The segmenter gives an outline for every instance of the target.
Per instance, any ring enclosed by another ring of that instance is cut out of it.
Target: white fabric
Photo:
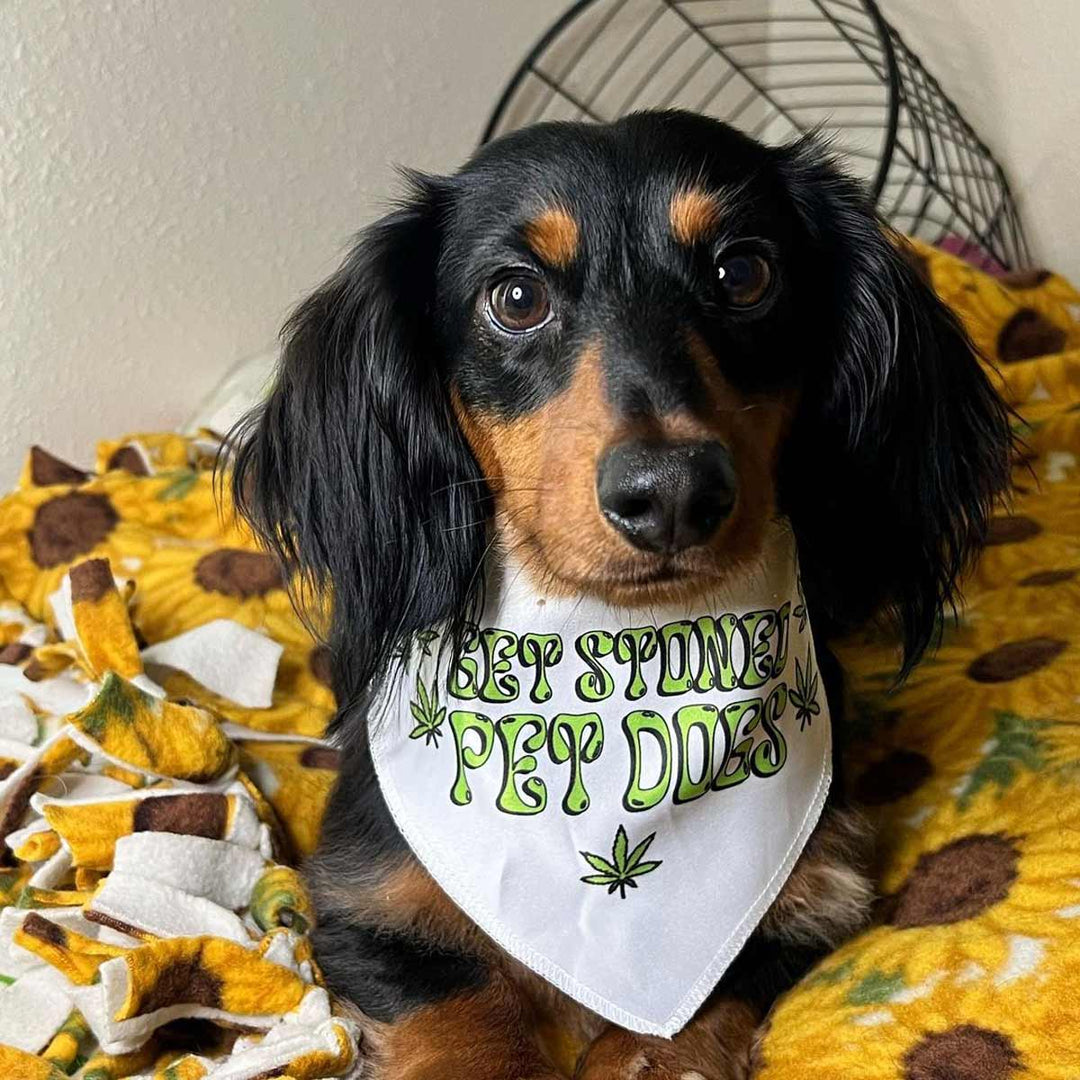
[[[66,1020],[73,1008],[70,996],[71,984],[54,968],[43,967],[32,971],[10,986],[0,987],[0,1043],[31,1053],[37,1053],[43,1049]]]
[[[577,1000],[624,1028],[671,1037],[693,1016],[774,900],[818,820],[831,778],[829,715],[798,578],[797,558],[789,529],[777,526],[760,563],[729,586],[692,606],[627,611],[587,598],[561,599],[537,593],[517,568],[496,572],[478,633],[455,665],[435,640],[422,647],[370,722],[373,756],[386,801],[411,848],[452,899],[507,951]],[[706,663],[702,641],[721,650]]]
[[[296,1023],[283,1023],[270,1030],[260,1042],[236,1049],[229,1058],[214,1065],[208,1076],[215,1080],[256,1080],[260,1077],[272,1077],[277,1069],[287,1073],[289,1064],[308,1055],[325,1055],[332,1060],[341,1052],[337,1033],[342,1029],[350,1039],[355,1037],[355,1025],[342,1018],[332,1018],[324,1021],[313,1029]]]
[[[52,677],[36,681],[25,678],[21,667],[10,665],[0,665],[0,698],[7,700],[17,695],[30,701],[44,713],[56,716],[63,716],[79,710],[91,701],[97,690],[94,684],[80,681],[72,671],[64,671]]]
[[[31,911],[9,906],[0,909],[0,974],[12,979],[36,968],[46,966],[46,962],[37,954],[14,943],[14,935]],[[81,907],[57,907],[48,909],[47,919],[64,927],[82,930],[82,925],[87,925],[83,919]]]
[[[184,671],[206,688],[246,708],[270,708],[278,663],[284,648],[272,639],[229,619],[215,619],[177,636],[144,649],[141,654],[143,661],[161,664]]]
[[[265,868],[266,862],[258,852],[231,842],[197,836],[148,831],[129,834],[117,840],[114,856],[114,873],[134,874],[181,889],[193,896],[203,897],[222,907],[235,911],[248,906],[253,887]]]
[[[74,641],[77,637],[77,633],[75,621],[70,574],[64,574],[59,587],[52,593],[48,595],[48,601],[60,636],[65,640]]]
[[[87,905],[87,909],[121,923],[125,929],[129,927],[159,938],[192,937],[207,935],[234,941],[247,947],[253,947],[258,943],[248,935],[240,918],[231,911],[201,896],[194,896],[177,887],[113,869]]]
[[[281,732],[267,731],[254,728],[228,721],[222,721],[220,725],[223,732],[232,742],[266,742],[305,743],[316,745],[330,745],[325,739],[289,732]]]
[[[185,672],[206,688],[246,708],[270,708],[282,646],[267,636],[229,619],[214,619],[170,639],[153,644],[141,651],[142,662],[163,665]],[[61,714],[73,712],[84,705],[96,690],[96,684],[90,684],[90,692],[69,677],[34,683],[23,678],[21,669],[12,668],[9,675],[0,674],[0,692],[9,688],[21,692],[49,711]],[[77,640],[70,574],[65,574],[59,587],[48,597],[59,632],[65,640]],[[165,691],[147,675],[139,672],[129,680],[154,697],[165,698]],[[124,579],[114,578],[118,588],[124,589]]]
[[[62,843],[61,848],[45,861],[39,864],[36,870],[30,877],[27,884],[32,888],[49,889],[59,889],[68,876],[73,864],[72,855]]]
[[[14,943],[14,935],[31,911],[10,906],[0,909],[0,974],[10,977],[16,977],[34,969],[49,966],[38,954]],[[87,937],[126,947],[138,946],[141,942],[125,934],[121,934],[103,925],[87,920],[84,916],[82,907],[64,906],[45,909],[37,912],[39,916],[68,930],[72,930]]]
[[[0,738],[26,744],[32,743],[39,736],[39,725],[35,715],[21,696],[13,694],[0,700]]]

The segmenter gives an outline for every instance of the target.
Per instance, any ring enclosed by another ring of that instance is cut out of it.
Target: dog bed
[[[294,864],[313,848],[336,757],[319,738],[333,707],[325,661],[291,608],[275,565],[215,503],[211,470],[216,438],[142,434],[100,445],[95,468],[86,472],[35,448],[15,492],[0,503],[0,826],[8,841],[0,867],[0,1076],[35,1078],[339,1077],[357,1072],[363,1052],[357,1029],[333,1011],[306,938],[312,912]],[[755,1058],[761,1080],[855,1077],[914,1080],[1064,1079],[1080,1075],[1080,595],[1080,295],[1059,277],[1038,273],[992,279],[945,253],[919,246],[920,266],[990,359],[1023,439],[1014,503],[994,517],[990,545],[969,583],[967,609],[901,690],[893,693],[894,644],[869,634],[838,646],[852,675],[850,720],[857,730],[848,772],[880,828],[880,906],[875,926],[828,958],[774,1008]]]

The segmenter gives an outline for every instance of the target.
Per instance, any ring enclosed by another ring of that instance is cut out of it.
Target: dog
[[[771,149],[710,118],[673,111],[634,114],[609,124],[542,123],[487,144],[453,177],[408,174],[409,194],[392,213],[365,230],[340,269],[291,316],[275,388],[236,434],[234,502],[285,568],[311,611],[324,613],[339,711],[332,727],[342,751],[341,773],[308,874],[318,914],[313,944],[328,985],[363,1020],[372,1076],[384,1080],[554,1080],[570,1069],[583,1080],[734,1078],[750,1073],[755,1032],[773,997],[869,918],[868,830],[837,791],[783,891],[700,1013],[671,1041],[619,1030],[563,996],[503,953],[450,902],[407,849],[382,799],[366,738],[366,710],[413,634],[439,624],[461,629],[478,611],[486,556],[493,544],[514,552],[545,589],[635,605],[685,599],[753,562],[768,523],[784,514],[798,539],[806,598],[820,639],[882,617],[899,633],[902,677],[933,641],[1009,476],[1009,421],[960,324],[935,297],[864,195],[815,137]],[[839,675],[821,650],[833,714],[840,716]],[[554,1030],[585,1049],[560,1067]]]

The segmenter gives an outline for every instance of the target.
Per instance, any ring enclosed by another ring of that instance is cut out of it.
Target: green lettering
[[[762,727],[767,737],[766,741],[759,743],[752,754],[752,766],[755,776],[767,777],[775,774],[783,767],[787,759],[787,743],[777,724],[788,704],[788,694],[786,686],[782,684],[774,687],[765,703],[762,715]]]
[[[601,718],[596,712],[579,714],[559,713],[552,720],[550,729],[549,752],[553,762],[560,764],[570,761],[570,780],[562,804],[563,811],[569,815],[581,814],[590,804],[590,799],[582,779],[582,766],[597,760],[603,748],[604,734]]]
[[[519,692],[519,683],[517,678],[507,674],[512,668],[510,661],[517,653],[517,636],[511,632],[495,628],[487,628],[481,632],[481,641],[484,653],[486,676],[479,692],[480,698],[486,702],[503,703],[515,700]]]
[[[778,626],[776,652],[772,662],[772,678],[780,678],[785,671],[790,641],[790,618],[791,606],[790,601],[786,601],[777,612]]]
[[[723,614],[718,621],[708,615],[696,620],[694,626],[700,649],[700,664],[694,687],[700,692],[706,692],[714,688],[726,691],[734,690],[738,685],[733,659],[733,645],[736,633],[742,633],[738,620],[733,614]]]
[[[545,808],[547,801],[546,785],[540,777],[530,776],[537,768],[536,753],[544,748],[546,741],[546,730],[543,717],[535,714],[511,714],[498,721],[496,728],[503,750],[503,785],[496,802],[499,809],[509,814],[524,815],[539,813]],[[523,755],[518,757],[518,741],[524,729],[534,728],[533,734],[527,734],[522,741]],[[515,778],[520,776],[526,776],[519,792]]]
[[[486,715],[470,711],[455,710],[450,713],[450,724],[454,739],[457,765],[456,776],[451,792],[451,799],[458,806],[471,803],[472,796],[466,776],[466,769],[478,769],[486,763],[490,756],[494,741],[494,725]],[[479,751],[465,744],[465,735],[473,731],[481,738]]]
[[[614,638],[609,632],[599,630],[584,633],[576,639],[575,648],[579,656],[586,662],[590,670],[582,674],[576,682],[576,693],[580,699],[591,703],[606,700],[614,691],[614,679],[601,662],[602,657],[610,656],[613,650]]]
[[[563,655],[563,642],[558,634],[547,634],[527,633],[521,637],[519,645],[519,656],[524,665],[533,666],[536,670],[530,696],[533,703],[542,703],[550,700],[553,692],[548,678],[548,670],[559,663]]]
[[[651,710],[634,710],[625,716],[622,722],[623,731],[628,741],[631,761],[630,779],[622,801],[628,811],[642,811],[657,805],[666,795],[670,786],[672,770],[672,753],[670,732],[667,723],[661,715]],[[647,788],[643,783],[644,754],[641,740],[645,734],[656,740],[662,758],[657,781]]]
[[[725,735],[725,752],[713,779],[712,786],[715,791],[739,785],[749,777],[750,769],[748,760],[754,740],[751,736],[758,724],[762,707],[761,698],[755,698],[727,705],[722,712],[723,724],[721,728]],[[733,772],[729,767],[733,761],[739,762]],[[735,742],[740,733],[742,738]]]
[[[658,693],[665,696],[674,696],[684,694],[690,690],[692,683],[690,668],[690,653],[689,646],[693,625],[688,619],[664,625],[660,630],[661,648],[661,675]],[[673,651],[678,654],[677,659],[673,659]]]
[[[744,689],[754,689],[763,685],[772,675],[770,656],[771,649],[770,640],[776,624],[776,613],[772,611],[758,611],[746,614],[742,620],[748,646],[747,661],[740,684]]]
[[[627,700],[638,700],[646,694],[647,688],[642,672],[642,665],[656,656],[657,640],[655,627],[630,628],[619,631],[615,639],[615,660],[621,664],[630,663],[630,677],[625,693]]]
[[[470,627],[463,636],[461,651],[456,656],[447,681],[448,691],[450,695],[461,700],[475,699],[479,694],[478,666],[476,660],[463,654],[476,651],[479,646],[477,627]]]
[[[678,752],[678,779],[673,801],[678,804],[691,801],[699,797],[709,790],[712,780],[715,749],[714,744],[716,729],[720,713],[716,706],[708,704],[683,706],[675,712],[674,719],[677,736],[676,745]],[[703,762],[700,775],[696,780],[690,776],[690,742],[694,731],[700,732],[703,743]]]

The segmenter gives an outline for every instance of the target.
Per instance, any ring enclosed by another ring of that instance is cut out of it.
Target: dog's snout
[[[731,512],[736,498],[736,476],[730,453],[724,445],[715,441],[657,444],[631,440],[612,447],[601,459],[597,473],[597,492],[600,509],[608,521],[633,545],[646,551],[670,554],[707,542]]]

